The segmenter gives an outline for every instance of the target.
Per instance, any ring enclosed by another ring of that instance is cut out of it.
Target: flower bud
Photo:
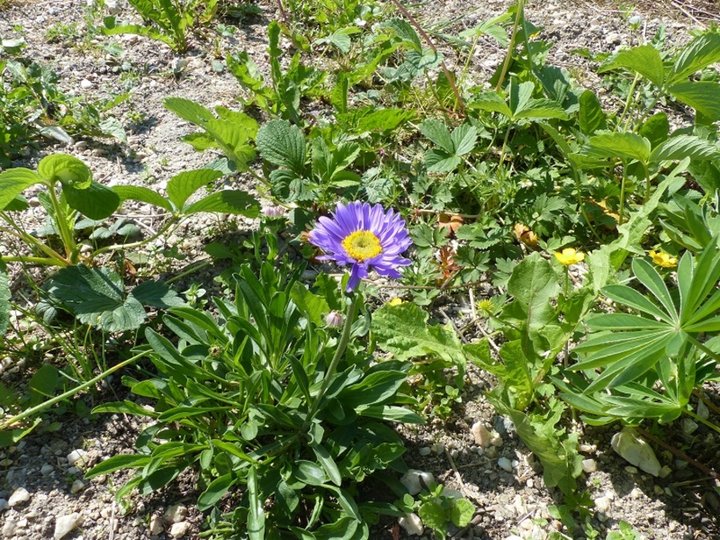
[[[274,219],[281,218],[285,217],[286,211],[284,207],[278,206],[268,206],[263,209],[263,214],[270,219]]]
[[[336,328],[342,326],[344,322],[344,318],[343,314],[337,311],[331,311],[326,315],[325,320],[326,326]]]

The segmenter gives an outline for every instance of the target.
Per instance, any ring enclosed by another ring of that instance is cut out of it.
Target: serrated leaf
[[[5,210],[15,199],[19,195],[30,186],[43,181],[33,170],[18,167],[0,173],[0,210]]]
[[[626,69],[641,74],[656,85],[662,87],[665,76],[665,72],[662,59],[658,50],[653,46],[648,44],[621,51],[615,57],[605,64],[599,69],[599,73],[603,73],[609,71],[619,69]]]
[[[655,148],[651,155],[651,161],[657,163],[667,160],[679,160],[689,157],[693,160],[705,160],[714,159],[720,156],[720,150],[717,145],[693,135],[678,135],[666,140]]]
[[[185,305],[185,302],[178,296],[177,292],[172,289],[165,283],[158,281],[145,281],[133,289],[130,294],[136,298],[140,303],[146,306],[152,306],[158,308],[180,307]]]
[[[711,121],[715,121],[720,120],[720,84],[708,81],[679,83],[669,87],[668,90],[675,98],[693,108]]]
[[[304,170],[306,155],[306,149],[305,138],[301,130],[297,127],[284,120],[273,120],[262,126],[258,132],[256,140],[256,145],[263,159],[275,165],[287,168],[299,174]]]
[[[457,168],[462,162],[462,158],[456,155],[448,154],[441,150],[430,150],[425,154],[425,159],[428,172],[439,173],[446,173],[451,172]]]
[[[460,125],[452,132],[451,137],[454,148],[454,153],[459,156],[464,155],[472,151],[475,147],[477,139],[477,130],[475,127],[468,124]]]
[[[60,181],[64,187],[72,187],[79,190],[86,189],[90,187],[92,183],[92,174],[89,168],[85,163],[71,155],[63,154],[52,154],[42,159],[38,165],[37,172],[44,179],[51,182]]]
[[[469,104],[469,108],[492,112],[497,112],[502,114],[508,118],[512,118],[513,112],[507,104],[505,98],[496,92],[486,92],[475,97]]]
[[[220,171],[209,169],[200,169],[198,170],[184,171],[174,176],[168,181],[167,188],[168,197],[176,209],[181,209],[189,197],[202,187],[223,176]]]
[[[649,159],[651,150],[650,142],[645,138],[633,133],[604,132],[595,135],[588,140],[588,150],[591,155],[607,158],[616,158],[636,160],[646,163]]]
[[[683,50],[676,60],[674,64],[670,83],[675,83],[683,81],[695,73],[714,63],[720,62],[720,33],[714,32],[707,32],[697,37],[687,46]]]
[[[420,129],[421,133],[448,154],[453,156],[455,148],[451,135],[447,127],[443,121],[436,119],[430,119],[420,123]]]
[[[579,113],[578,120],[581,131],[587,135],[591,135],[600,130],[606,129],[607,125],[606,116],[598,99],[594,92],[590,90],[585,90],[581,95],[579,99]]]
[[[186,207],[181,211],[184,215],[202,212],[215,212],[241,215],[252,218],[259,216],[260,207],[258,202],[252,195],[240,190],[224,190],[214,193]]]
[[[91,181],[90,185],[82,190],[69,185],[64,186],[63,191],[63,195],[69,206],[91,219],[96,220],[101,220],[111,216],[119,206],[121,201],[120,196],[113,190],[94,181]]]
[[[647,119],[641,126],[639,130],[639,135],[646,138],[650,141],[652,147],[654,148],[660,144],[668,138],[670,126],[666,113],[660,112]]]
[[[117,185],[110,188],[120,197],[121,203],[127,200],[133,200],[153,205],[164,209],[172,213],[173,208],[169,201],[161,195],[153,190],[142,186],[126,185]]]

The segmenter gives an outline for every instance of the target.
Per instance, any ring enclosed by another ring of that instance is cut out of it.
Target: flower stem
[[[348,309],[341,336],[330,364],[325,374],[322,386],[312,406],[306,423],[310,423],[317,412],[324,397],[331,383],[339,362],[343,355],[349,341],[359,302],[359,294],[352,297],[351,303]]]
[[[55,404],[69,398],[83,390],[91,386],[105,378],[111,374],[132,363],[146,355],[147,351],[141,353],[119,363],[86,382],[63,393],[26,410],[21,413],[0,422],[0,431],[10,428],[15,424]]]

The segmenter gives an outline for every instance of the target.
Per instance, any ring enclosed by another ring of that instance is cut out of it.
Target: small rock
[[[610,509],[611,503],[611,499],[606,496],[596,498],[593,501],[598,512],[606,513]]]
[[[16,523],[13,519],[8,519],[4,525],[1,531],[3,538],[13,538],[16,528]]]
[[[80,87],[85,90],[89,89],[93,87],[93,83],[87,79],[83,79],[80,83]]]
[[[632,475],[636,474],[638,473],[638,469],[636,467],[632,466],[627,466],[623,469],[625,469],[625,471]]]
[[[414,469],[410,469],[401,477],[401,483],[407,488],[409,495],[415,495],[426,489],[431,489],[436,486],[436,482],[432,473]]]
[[[13,492],[8,501],[8,504],[11,508],[30,500],[30,494],[24,487],[20,487]]]
[[[421,447],[418,451],[419,455],[424,457],[428,456],[432,453],[432,449],[429,447]]]
[[[480,422],[475,422],[471,428],[471,433],[476,444],[481,447],[486,448],[491,444],[492,433]]]
[[[70,490],[71,494],[76,494],[85,488],[85,485],[81,480],[77,479],[72,483]]]
[[[708,419],[709,417],[709,410],[708,408],[703,401],[699,401],[697,406],[697,410],[696,411],[698,416],[703,419]]]
[[[7,510],[9,507],[8,501],[5,499],[0,499],[0,512]]]
[[[68,515],[60,516],[56,519],[54,534],[54,540],[60,540],[66,536],[80,524],[82,520],[81,515],[76,512]]]
[[[181,538],[186,535],[190,528],[190,524],[186,521],[182,521],[173,524],[170,530],[170,536],[174,538]]]
[[[398,521],[399,525],[411,536],[418,536],[422,535],[424,531],[424,527],[421,520],[417,514],[413,513],[409,513],[402,517]]]
[[[81,449],[76,449],[71,452],[67,455],[67,459],[69,466],[74,466],[81,467],[87,463],[88,458],[88,454],[85,450]]]
[[[615,434],[611,440],[611,445],[614,451],[630,463],[638,467],[645,472],[654,476],[658,476],[661,469],[660,463],[658,461],[652,448],[630,428],[626,428]]]
[[[40,472],[43,476],[47,476],[51,474],[54,470],[53,466],[47,463],[41,466]]]
[[[500,468],[508,472],[512,472],[513,469],[511,460],[505,457],[502,457],[498,459],[497,463]]]
[[[587,474],[589,474],[597,471],[597,464],[595,460],[593,459],[586,459],[582,461],[582,467],[583,471]]]
[[[698,424],[689,418],[683,418],[681,421],[681,427],[684,434],[689,435],[696,431],[699,427]]]
[[[150,534],[154,536],[160,535],[164,531],[164,527],[162,519],[159,515],[155,514],[150,517],[149,530]]]
[[[490,444],[495,447],[500,448],[498,447],[502,447],[503,443],[503,439],[501,435],[497,432],[493,431],[491,435]]]
[[[660,478],[665,478],[669,476],[672,472],[672,469],[668,466],[666,465],[661,468],[659,475]]]
[[[643,492],[639,487],[635,487],[630,491],[629,496],[634,499],[638,499],[642,497],[643,496]]]
[[[169,523],[177,523],[183,521],[187,516],[188,510],[184,505],[180,504],[174,504],[167,509],[164,515],[164,519]]]

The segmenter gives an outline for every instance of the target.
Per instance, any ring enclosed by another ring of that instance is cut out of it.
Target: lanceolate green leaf
[[[698,112],[706,117],[710,122],[720,120],[720,84],[708,81],[698,81],[692,82],[679,83],[671,86],[667,89],[675,98],[693,108]]]
[[[603,132],[595,135],[588,140],[588,151],[593,155],[606,158],[618,158],[626,160],[637,160],[641,162],[646,162],[649,160],[651,151],[650,142],[646,139],[634,133],[607,132]]]
[[[158,193],[148,188],[142,186],[126,185],[118,185],[110,187],[120,198],[121,202],[128,200],[133,200],[153,205],[164,209],[170,212],[174,210],[168,200]]]
[[[223,190],[212,194],[184,208],[181,213],[190,214],[202,212],[216,212],[242,215],[248,217],[255,218],[259,213],[259,204],[257,200],[246,192],[239,190]]]
[[[222,176],[220,171],[209,169],[198,169],[200,170],[186,171],[182,172],[172,177],[168,182],[167,187],[168,197],[176,209],[181,209],[189,197],[199,189]]]
[[[720,62],[720,33],[714,32],[707,32],[694,39],[681,53],[676,60],[672,70],[670,83],[682,82],[697,72],[714,63]]]
[[[657,163],[667,160],[680,160],[689,157],[693,160],[706,160],[716,158],[720,156],[720,147],[706,140],[696,136],[690,135],[678,135],[666,140],[653,149],[651,156],[651,161]]]
[[[643,45],[619,52],[612,60],[601,67],[599,71],[601,73],[617,69],[626,69],[641,74],[656,85],[662,87],[664,80],[664,68],[662,59],[658,50],[653,45]]]

